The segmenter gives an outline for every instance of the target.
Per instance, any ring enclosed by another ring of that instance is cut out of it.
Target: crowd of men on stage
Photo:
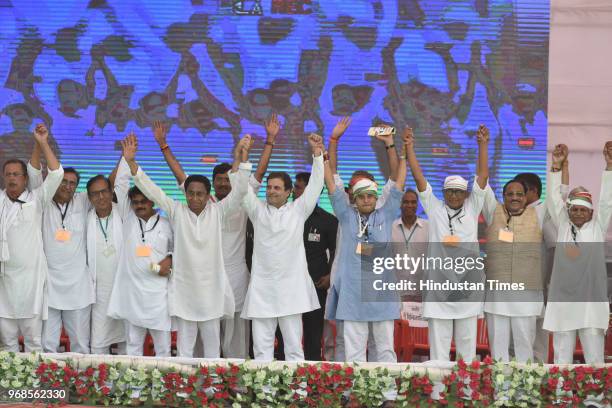
[[[122,154],[111,176],[98,175],[86,181],[86,192],[76,192],[80,182],[78,170],[62,167],[49,146],[46,126],[38,124],[33,134],[36,144],[29,164],[16,159],[3,164],[4,189],[0,193],[0,350],[19,351],[18,337],[23,336],[25,351],[58,352],[62,326],[70,338],[71,352],[109,354],[114,343],[118,354],[142,355],[146,332],[151,334],[157,356],[171,356],[171,330],[177,330],[177,356],[248,358],[250,345],[255,360],[273,360],[277,328],[281,329],[285,360],[323,360],[322,339],[328,321],[336,321],[336,353],[327,360],[395,362],[394,321],[400,318],[401,301],[369,302],[362,301],[361,256],[369,244],[399,242],[412,255],[417,244],[428,243],[427,256],[443,256],[460,242],[478,246],[478,222],[480,214],[486,219],[486,242],[534,247],[544,243],[551,254],[534,251],[499,251],[483,272],[488,279],[525,283],[530,300],[501,301],[488,292],[485,301],[428,301],[422,303],[422,317],[428,321],[431,360],[448,360],[453,336],[457,354],[470,361],[476,356],[477,318],[485,312],[492,357],[506,361],[547,360],[548,332],[553,332],[555,363],[571,363],[578,333],[587,363],[603,363],[604,335],[608,327],[609,302],[586,299],[570,302],[551,297],[546,288],[561,293],[575,291],[578,284],[595,286],[607,272],[603,252],[589,250],[587,243],[604,243],[612,211],[612,141],[604,146],[605,167],[597,206],[585,187],[569,190],[568,147],[559,144],[553,151],[546,201],[541,201],[542,184],[537,174],[520,173],[505,184],[500,202],[489,185],[488,129],[482,125],[477,131],[478,155],[477,172],[470,193],[465,178],[452,174],[445,179],[440,200],[420,169],[411,128],[402,129],[400,149],[395,148],[393,132],[378,132],[375,137],[385,144],[392,175],[379,193],[379,187],[368,171],[355,171],[347,187],[338,174],[338,144],[352,121],[343,117],[334,128],[326,148],[322,137],[312,133],[307,140],[313,156],[312,173],[298,173],[294,182],[286,172],[270,172],[266,177],[266,201],[257,198],[281,126],[275,114],[265,124],[267,139],[255,172],[248,158],[253,142],[248,134],[235,145],[233,163],[216,165],[210,182],[206,176],[185,174],[166,140],[168,126],[157,121],[153,128],[155,138],[187,201],[170,199],[135,161],[139,143],[133,133],[122,140]],[[316,205],[325,185],[335,216]],[[411,170],[416,189],[405,189],[407,168]],[[574,261],[589,258],[589,271],[572,266]],[[246,258],[247,235],[253,236],[251,261]],[[419,201],[428,220],[416,216]],[[43,178],[42,158],[48,168]]]

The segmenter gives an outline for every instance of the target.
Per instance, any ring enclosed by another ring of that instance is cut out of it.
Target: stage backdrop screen
[[[381,185],[388,173],[384,144],[367,136],[367,128],[381,121],[397,127],[396,146],[401,146],[401,128],[411,125],[417,138],[417,154],[434,191],[440,191],[443,178],[451,172],[473,179],[477,155],[476,130],[481,123],[491,128],[490,158],[491,183],[498,193],[503,183],[519,172],[531,171],[545,176],[549,0],[267,0],[255,1],[199,0],[0,0],[0,79],[0,162],[10,157],[28,158],[34,141],[30,133],[39,120],[49,125],[54,145],[64,166],[73,166],[82,172],[81,190],[89,176],[112,171],[120,154],[119,140],[132,130],[139,136],[138,162],[171,196],[181,196],[152,135],[151,124],[159,119],[172,125],[167,141],[188,173],[211,175],[214,165],[231,159],[232,148],[241,135],[248,132],[257,137],[251,160],[256,163],[264,146],[263,120],[276,111],[283,124],[268,170],[286,170],[292,175],[310,169],[311,158],[306,138],[311,131],[324,135],[327,141],[336,122],[344,115],[352,115],[352,124],[339,145],[339,172],[346,183],[356,168],[372,171]],[[330,208],[326,194],[321,203]]]

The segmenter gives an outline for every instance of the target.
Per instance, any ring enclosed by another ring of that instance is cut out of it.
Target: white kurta
[[[233,317],[235,306],[233,292],[224,267],[222,248],[222,227],[223,219],[239,209],[241,200],[246,192],[251,168],[251,163],[241,163],[236,182],[227,198],[218,203],[209,202],[199,215],[194,214],[186,204],[171,199],[139,168],[134,180],[137,187],[169,215],[174,231],[173,272],[169,281],[168,295],[170,316],[175,316],[188,321],[200,322],[227,317]]]
[[[243,205],[254,226],[254,245],[251,278],[241,317],[249,319],[279,317],[303,313],[320,308],[316,290],[308,271],[303,238],[304,223],[314,209],[323,187],[323,156],[314,157],[311,178],[302,195],[297,199],[277,209],[258,199],[250,188],[243,201]]]
[[[587,328],[599,328],[604,330],[608,329],[609,313],[609,303],[602,301],[559,302],[550,300],[560,297],[554,291],[569,291],[573,293],[580,293],[581,300],[585,300],[588,294],[597,292],[605,296],[607,280],[603,244],[606,240],[606,235],[612,213],[612,171],[604,171],[602,177],[599,203],[590,221],[575,229],[577,233],[575,238],[581,253],[576,262],[565,255],[565,245],[573,245],[572,226],[560,192],[561,172],[553,172],[549,174],[549,195],[546,202],[552,220],[558,227],[557,247],[549,291],[548,301],[544,319],[543,328],[550,331],[566,331]],[[602,243],[587,245],[579,245],[582,243]],[[576,265],[584,267],[577,269]],[[584,270],[585,265],[589,273]]]
[[[514,291],[508,293],[504,293],[500,291],[487,291],[484,307],[484,312],[512,317],[541,316],[544,306],[544,297],[543,290],[536,290]],[[496,207],[498,203],[494,193],[488,184],[485,190],[485,200],[482,212],[487,226],[492,223]],[[540,206],[536,208],[536,215],[540,229],[544,233],[544,220],[546,212],[539,209],[545,206]],[[555,230],[555,228],[550,221],[548,231]],[[507,301],[510,296],[517,301]],[[546,258],[546,253],[542,253],[541,256]],[[516,245],[526,245],[524,243]]]
[[[165,331],[171,331],[171,321],[168,309],[168,277],[164,277],[151,271],[150,265],[159,263],[172,251],[173,243],[172,229],[168,220],[158,214],[151,217],[146,221],[138,218],[131,210],[123,225],[123,245],[119,259],[119,268],[115,278],[107,312],[108,316],[118,319],[123,319],[135,326],[150,329]],[[151,256],[136,256],[137,247],[143,245],[151,248]],[[142,236],[144,232],[144,243]]]
[[[426,191],[418,192],[422,207],[428,216],[429,224],[429,236],[428,257],[439,257],[443,259],[447,256],[446,250],[443,244],[443,238],[451,233],[449,226],[449,214],[454,215],[456,211],[447,206],[433,194],[431,185],[427,183]],[[461,243],[469,243],[471,249],[478,250],[478,219],[484,203],[484,190],[474,181],[471,193],[465,200],[461,214],[452,220],[453,232],[459,239]],[[440,302],[426,301],[423,308],[423,316],[427,318],[448,319],[461,319],[479,315],[483,309],[483,302],[470,302],[466,301],[456,302]]]
[[[49,170],[48,176],[41,186],[31,191],[25,191],[19,198],[22,202],[14,202],[9,199],[4,190],[0,191],[0,252],[0,259],[5,260],[0,263],[0,317],[14,319],[24,319],[36,317],[46,319],[47,311],[47,296],[46,292],[47,266],[43,245],[42,234],[42,215],[45,204],[51,201],[63,178],[63,167],[56,170]]]
[[[222,247],[224,267],[234,294],[235,306],[235,312],[241,312],[248,288],[250,276],[247,266],[245,257],[246,235],[248,216],[244,209],[241,206],[240,209],[224,218],[222,228]],[[261,184],[252,174],[249,178],[249,187],[257,194]],[[230,172],[229,175],[231,184],[234,185],[236,175]],[[219,202],[214,196],[210,196],[213,202]]]
[[[71,201],[67,204],[60,205],[52,201],[45,203],[42,228],[44,248],[47,259],[48,269],[48,280],[47,284],[48,296],[48,307],[60,310],[76,310],[81,309],[95,302],[94,284],[87,266],[86,239],[86,230],[87,216],[91,206],[86,192],[75,193]],[[30,186],[37,187],[43,183],[42,171],[35,168],[28,162],[28,176]],[[57,241],[55,232],[64,229],[70,233],[70,239],[66,241]],[[64,220],[62,225],[62,217],[64,213]]]

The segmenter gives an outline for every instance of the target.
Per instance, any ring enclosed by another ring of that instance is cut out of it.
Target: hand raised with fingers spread
[[[338,141],[340,138],[345,132],[350,125],[352,120],[350,116],[345,116],[339,120],[335,126],[332,131],[331,139],[334,141]]]
[[[153,129],[154,137],[160,147],[167,146],[167,135],[169,128],[167,124],[161,121],[157,120],[153,122]]]
[[[48,143],[48,137],[49,135],[48,130],[45,124],[41,123],[38,123],[36,127],[34,132],[34,136],[38,144]]]
[[[277,136],[280,130],[281,126],[276,113],[272,113],[265,121],[264,123],[267,135],[267,139],[266,141],[270,143],[274,143]]]
[[[122,148],[124,157],[127,162],[132,162],[135,160],[135,156],[137,151],[137,140],[136,135],[131,131],[126,138],[121,141]]]

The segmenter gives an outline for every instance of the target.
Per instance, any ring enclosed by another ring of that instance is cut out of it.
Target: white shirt
[[[251,163],[241,163],[236,182],[227,198],[218,203],[208,202],[204,210],[198,215],[194,214],[186,204],[170,199],[140,168],[134,178],[134,182],[142,192],[169,215],[174,231],[173,272],[170,278],[168,291],[169,310],[170,316],[176,316],[183,319],[198,322],[233,316],[235,308],[234,296],[224,266],[222,248],[222,227],[224,218],[239,209],[240,202],[247,189]]]
[[[168,277],[161,276],[156,272],[151,271],[151,264],[157,264],[166,257],[173,247],[173,233],[168,219],[157,214],[152,216],[146,221],[137,217],[134,212],[130,211],[123,225],[123,245],[119,260],[119,268],[115,278],[107,312],[108,316],[117,319],[125,319],[133,325],[150,329],[166,331],[171,331],[171,321],[168,309]],[[142,245],[150,248],[151,252],[150,256],[137,256],[137,249]]]
[[[550,192],[545,203],[553,223],[558,227],[557,245],[544,321],[543,328],[550,331],[565,331],[586,328],[599,328],[604,330],[608,329],[609,311],[609,302],[601,300],[607,297],[607,275],[603,245],[612,214],[612,171],[604,171],[602,177],[599,202],[595,209],[592,219],[584,224],[580,228],[574,227],[576,233],[575,240],[580,253],[579,257],[575,261],[566,255],[567,248],[575,245],[571,222],[560,192],[561,172],[553,172],[549,174]],[[568,293],[567,297],[558,293]],[[572,296],[579,301],[572,301]],[[584,243],[601,243],[588,245]]]
[[[86,239],[86,232],[87,216],[91,206],[86,192],[75,193],[70,203],[64,204],[59,204],[54,201],[47,202],[44,208],[42,229],[44,248],[47,259],[48,269],[48,279],[47,286],[49,307],[61,310],[76,310],[81,309],[95,302],[94,284],[87,266]],[[36,186],[42,184],[42,172],[28,163],[28,174],[30,186]],[[69,231],[70,239],[66,241],[56,240],[56,233],[62,230]]]
[[[309,275],[303,240],[304,223],[314,209],[323,187],[323,158],[321,154],[313,159],[311,178],[303,193],[299,198],[280,207],[276,208],[258,199],[250,188],[243,201],[243,205],[254,226],[254,243],[251,278],[241,317],[249,319],[277,317],[303,313],[314,310],[320,307],[315,287]]]
[[[428,257],[438,257],[443,259],[447,256],[445,247],[442,243],[445,236],[451,235],[451,230],[449,226],[449,216],[453,217],[457,212],[447,206],[433,194],[431,186],[428,182],[425,191],[418,192],[421,204],[429,219],[429,236]],[[478,251],[478,219],[484,203],[484,190],[474,181],[471,194],[467,197],[459,214],[450,221],[453,234],[458,237],[461,243],[470,243],[474,250]],[[450,301],[440,302],[424,301],[423,316],[427,318],[450,319],[460,319],[479,315],[482,311],[483,303],[479,301],[470,302],[466,301],[454,302]],[[437,276],[435,281],[439,281]]]
[[[63,178],[63,169],[61,165],[57,170],[49,170],[47,178],[41,186],[31,191],[26,190],[19,198],[23,203],[10,201],[4,190],[0,190],[0,240],[7,241],[0,244],[5,244],[2,259],[6,259],[0,265],[0,317],[15,319],[32,318],[38,316],[46,320],[47,311],[45,286],[47,274],[47,265],[43,247],[42,232],[42,215],[45,204],[51,201]]]
[[[231,286],[233,291],[235,303],[235,311],[238,312],[242,310],[247,290],[250,277],[246,262],[245,254],[246,250],[246,235],[248,216],[244,209],[241,206],[240,209],[224,218],[222,228],[222,246],[224,266]],[[249,187],[257,194],[261,184],[252,174],[249,178]],[[231,184],[235,184],[235,174],[230,172],[229,175]],[[211,195],[211,201],[216,202],[220,201]]]

